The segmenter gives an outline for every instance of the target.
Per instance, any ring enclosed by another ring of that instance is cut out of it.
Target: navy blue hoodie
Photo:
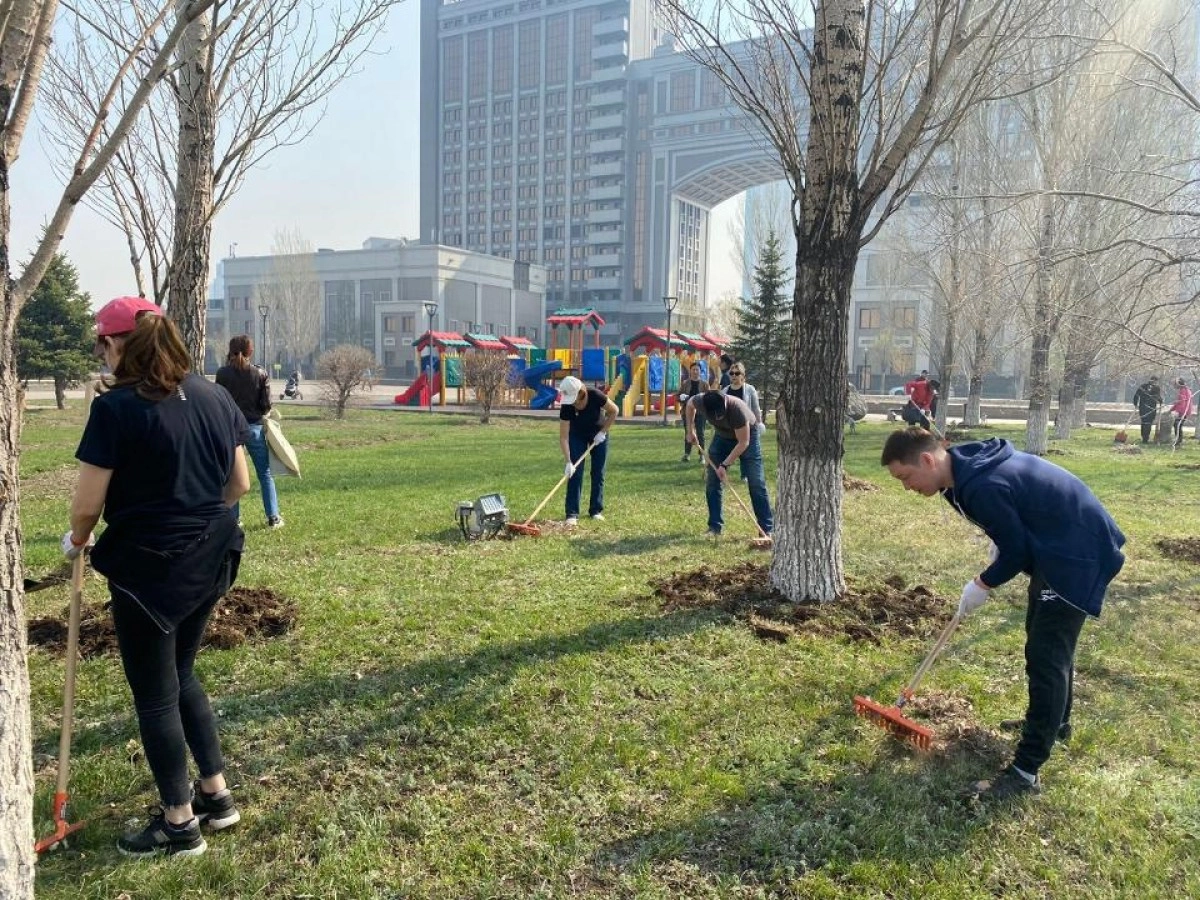
[[[998,558],[979,577],[992,588],[1003,584],[1022,572],[1040,575],[1051,589],[1074,607],[1098,617],[1107,586],[1124,565],[1124,535],[1090,489],[1078,477],[1037,456],[1018,451],[1006,440],[995,438],[980,442],[971,442],[949,448],[954,487],[943,491],[944,498],[987,533],[998,549]]]

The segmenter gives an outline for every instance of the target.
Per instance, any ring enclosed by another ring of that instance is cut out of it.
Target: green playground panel
[[[455,357],[447,357],[443,359],[445,382],[446,388],[459,388],[463,386],[462,373],[462,362],[461,358]]]

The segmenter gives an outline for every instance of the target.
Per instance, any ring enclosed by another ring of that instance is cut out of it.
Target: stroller
[[[300,389],[300,373],[294,370],[289,376],[285,385],[283,393],[280,394],[280,400],[288,399],[301,400],[303,399],[302,393]]]

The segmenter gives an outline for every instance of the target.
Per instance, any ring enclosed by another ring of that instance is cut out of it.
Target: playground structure
[[[668,339],[664,329],[645,327],[621,348],[601,347],[599,334],[605,320],[593,308],[559,309],[547,317],[549,348],[543,350],[524,337],[435,331],[425,333],[413,341],[419,375],[411,385],[393,398],[397,405],[430,406],[436,396],[438,406],[446,406],[451,388],[455,391],[453,402],[463,405],[468,399],[461,361],[467,353],[502,353],[509,359],[512,371],[506,404],[534,409],[552,409],[558,399],[557,381],[568,374],[605,389],[625,416],[657,415],[676,406],[681,375],[692,362],[700,362],[706,378],[725,342],[715,336],[675,331]]]

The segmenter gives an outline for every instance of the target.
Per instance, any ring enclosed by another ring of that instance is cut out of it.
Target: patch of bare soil
[[[1194,463],[1192,464],[1172,464],[1170,467],[1183,470],[1200,470],[1200,463]]]
[[[297,619],[297,609],[294,603],[266,588],[234,588],[215,607],[206,630],[203,645],[223,649],[239,646],[248,641],[271,639],[290,631]],[[85,604],[81,612],[79,645],[81,657],[86,658],[117,652],[117,643],[111,616],[106,604]],[[30,620],[28,627],[28,642],[54,652],[63,652],[66,646],[68,610],[64,609],[61,617],[43,617]]]
[[[966,754],[999,764],[1012,752],[1011,741],[996,731],[981,726],[971,703],[965,698],[949,693],[931,691],[915,695],[905,707],[905,714],[914,720],[934,730],[933,752],[946,755]]]
[[[1166,556],[1174,560],[1180,560],[1193,563],[1200,564],[1200,538],[1192,538],[1160,538],[1155,541],[1155,546]]]
[[[980,435],[970,429],[956,426],[948,426],[944,433],[945,439],[952,442],[961,442],[982,439],[987,435]]]
[[[1143,452],[1142,448],[1138,445],[1114,443],[1112,452],[1120,454],[1138,455]]]
[[[1065,456],[1069,454],[1064,450],[1063,449],[1051,447],[1046,449],[1044,455],[1049,456]]]
[[[843,491],[854,491],[871,492],[880,490],[879,486],[870,481],[847,475],[843,472]]]
[[[717,608],[745,621],[755,634],[766,640],[785,642],[796,635],[842,636],[879,645],[885,636],[930,636],[943,626],[949,617],[952,604],[921,584],[906,588],[902,579],[893,574],[883,584],[859,585],[848,579],[846,594],[835,603],[806,602],[791,603],[769,584],[766,564],[747,562],[728,570],[715,570],[705,566],[692,572],[680,573],[652,581],[650,585],[666,610]]]

